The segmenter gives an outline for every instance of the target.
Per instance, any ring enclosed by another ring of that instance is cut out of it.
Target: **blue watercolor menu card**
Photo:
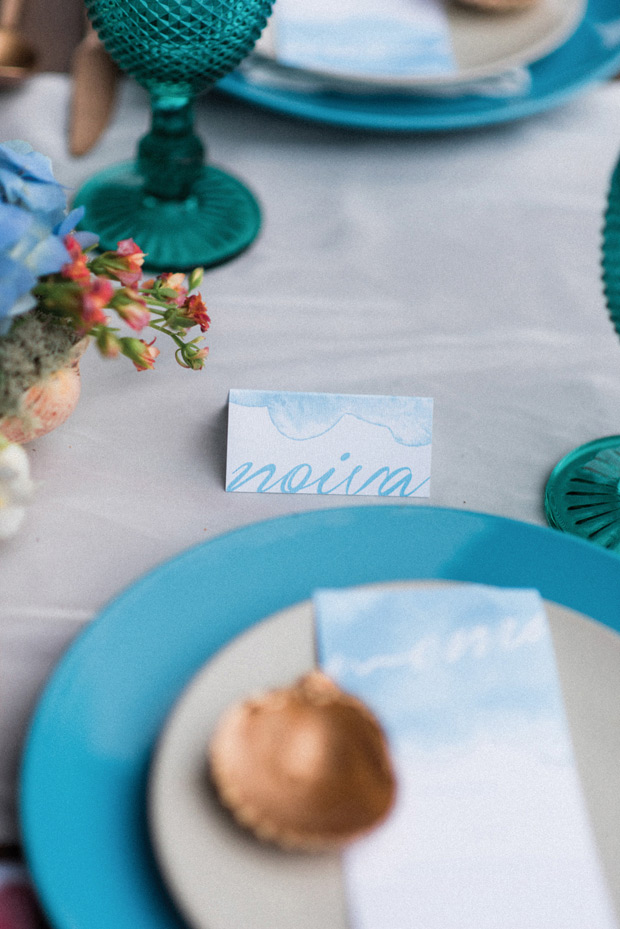
[[[239,390],[230,390],[229,397],[226,490],[232,492],[370,495],[404,498],[429,496],[430,491],[432,418],[433,400],[424,398]]]
[[[395,77],[433,76],[456,72],[456,63],[451,43],[449,23],[445,5],[441,0],[360,0],[311,0],[278,0],[274,13],[275,39],[278,61],[286,65],[344,75]]]
[[[387,733],[398,780],[398,801],[387,821],[367,837],[351,845],[344,854],[344,872],[351,929],[603,929],[618,929],[604,882],[577,773],[544,605],[537,591],[458,584],[434,588],[362,588],[317,592],[314,601],[318,654],[321,667],[345,689],[361,698],[375,711]]]

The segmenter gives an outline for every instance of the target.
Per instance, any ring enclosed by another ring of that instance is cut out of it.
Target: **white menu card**
[[[370,495],[400,499],[430,496],[430,479],[433,401],[429,398],[244,390],[230,390],[229,396],[226,487],[227,492],[242,492],[357,496]]]
[[[278,61],[286,65],[344,75],[395,77],[436,76],[455,72],[456,65],[451,44],[449,23],[444,2],[438,0],[340,0],[336,3],[332,0],[278,0],[274,10],[275,40]]]
[[[601,869],[577,773],[543,601],[536,591],[461,584],[427,589],[357,589],[316,592],[314,600],[320,666],[346,690],[365,700],[383,723],[389,739],[399,785],[396,805],[388,820],[367,837],[350,845],[343,858],[351,929],[610,929],[617,926]]]

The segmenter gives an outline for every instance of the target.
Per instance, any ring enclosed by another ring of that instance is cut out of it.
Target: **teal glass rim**
[[[614,551],[620,551],[620,435],[612,435],[588,442],[574,449],[560,460],[553,469],[546,485],[544,503],[547,520],[553,528],[580,536]]]

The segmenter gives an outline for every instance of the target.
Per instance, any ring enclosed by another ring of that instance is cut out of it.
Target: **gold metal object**
[[[91,24],[88,22],[86,34],[75,50],[72,63],[72,91],[69,121],[69,151],[74,156],[82,156],[92,149],[109,123],[114,108],[119,70],[104,48]]]
[[[261,839],[274,842],[286,848],[316,851],[339,847],[368,832],[386,818],[394,802],[396,782],[384,733],[376,718],[364,703],[341,689],[321,671],[313,671],[289,687],[275,690],[235,705],[221,719],[208,750],[213,781],[222,802],[239,822]]]
[[[37,54],[35,49],[28,39],[19,32],[19,24],[24,0],[3,0],[0,15],[0,87],[10,87],[20,83],[34,72],[37,62]]]

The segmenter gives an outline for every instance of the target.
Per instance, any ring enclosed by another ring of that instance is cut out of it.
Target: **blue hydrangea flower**
[[[67,214],[66,191],[54,178],[50,159],[34,150],[27,142],[16,141],[0,144],[0,335],[9,330],[13,317],[31,309],[36,304],[31,291],[40,276],[58,272],[71,258],[64,245],[64,236],[73,230],[82,217],[84,209],[74,210]],[[84,248],[98,240],[89,233],[79,233],[75,236]]]

